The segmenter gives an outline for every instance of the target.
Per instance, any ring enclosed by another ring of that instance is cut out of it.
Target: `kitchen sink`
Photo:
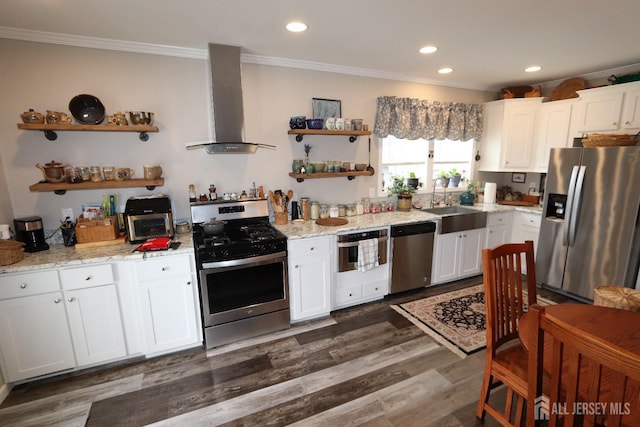
[[[486,227],[487,217],[487,212],[479,211],[471,208],[467,208],[459,206],[446,206],[442,207],[422,209],[423,211],[440,216],[441,225],[439,229],[439,234],[445,234]]]

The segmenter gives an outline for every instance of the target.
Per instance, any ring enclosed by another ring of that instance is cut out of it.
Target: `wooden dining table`
[[[585,304],[558,304],[544,307],[546,316],[552,317],[579,330],[598,337],[623,350],[635,354],[640,360],[640,313],[621,309]],[[528,350],[536,331],[531,327],[532,317],[527,313],[520,318],[518,329],[519,337],[524,347]]]

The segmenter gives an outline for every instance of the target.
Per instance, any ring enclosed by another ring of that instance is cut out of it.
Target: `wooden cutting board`
[[[348,221],[346,218],[342,218],[338,217],[339,218],[321,218],[316,220],[316,224],[326,226],[335,226],[344,225],[348,223]]]
[[[82,243],[75,243],[75,249],[82,249],[100,247],[105,246],[122,245],[126,243],[126,236],[122,236],[115,239],[103,241],[99,241]]]
[[[533,203],[521,201],[499,201],[498,204],[505,205],[524,206],[529,206],[529,207],[533,206]]]

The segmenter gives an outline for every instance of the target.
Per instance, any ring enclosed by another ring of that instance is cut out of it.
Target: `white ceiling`
[[[196,52],[206,52],[207,42],[241,46],[243,55],[261,61],[334,71],[411,80],[449,86],[493,91],[506,86],[543,83],[615,69],[640,72],[640,2],[636,0],[364,0],[123,0],[96,1],[78,0],[2,0],[0,19],[0,37],[34,39],[33,33],[52,41],[51,35],[32,31],[105,39],[111,42],[122,41],[183,48]],[[309,27],[306,32],[295,34],[285,31],[285,24],[293,20],[304,21]],[[418,49],[425,45],[437,45],[438,52],[428,56],[418,54]],[[531,65],[542,65],[542,71],[531,75],[522,70]],[[445,65],[456,70],[450,75],[438,75],[437,70]],[[81,44],[76,37],[71,44]]]

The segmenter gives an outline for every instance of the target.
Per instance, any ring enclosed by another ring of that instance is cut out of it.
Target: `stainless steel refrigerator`
[[[546,186],[542,220],[536,257],[536,280],[543,285],[583,300],[593,300],[595,288],[601,285],[613,285],[636,287],[640,262],[640,221],[639,216],[640,194],[640,146],[626,147],[569,148],[551,150]]]

